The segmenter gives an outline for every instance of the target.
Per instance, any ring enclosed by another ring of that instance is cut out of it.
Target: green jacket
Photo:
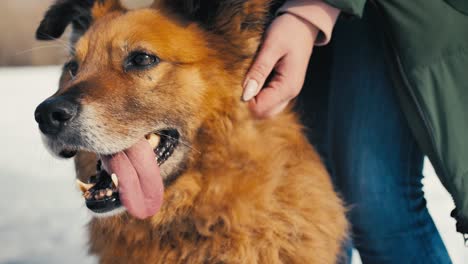
[[[326,0],[324,1],[350,15],[361,16],[367,1],[380,13],[382,29],[386,32],[388,49],[388,62],[391,67],[392,77],[399,97],[400,103],[419,144],[432,163],[441,181],[452,196],[456,207],[452,214],[457,221],[457,230],[465,235],[465,240],[468,241],[468,79],[468,0]]]

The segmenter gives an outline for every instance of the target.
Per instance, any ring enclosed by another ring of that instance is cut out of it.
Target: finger
[[[265,111],[257,110],[252,110],[253,113],[254,111],[255,116],[262,119],[266,119],[271,118],[275,116],[284,111],[285,108],[289,105],[290,101],[290,100],[283,102],[276,106],[270,109],[264,110]],[[251,104],[252,106],[252,103],[248,103]]]
[[[254,100],[249,101],[249,106],[252,112],[256,117],[261,118],[268,118],[274,115],[271,113],[280,105],[282,105],[288,101],[281,93],[281,92],[278,88],[270,87],[262,90],[257,96]]]
[[[287,56],[278,62],[275,75],[262,91],[257,95],[255,99],[250,102],[249,106],[254,115],[260,118],[268,118],[282,111],[290,100],[297,96],[300,91],[303,81],[301,77],[302,72],[294,66],[300,64],[291,56]],[[289,73],[286,76],[283,72]]]
[[[245,101],[249,101],[257,95],[263,86],[266,80],[272,71],[275,65],[282,55],[278,50],[274,48],[269,44],[268,39],[266,39],[253,63],[248,72],[245,79],[244,86],[244,91],[242,99]]]
[[[274,108],[268,112],[266,114],[265,118],[273,117],[273,116],[277,115],[282,112],[288,106],[291,101],[289,100],[287,101],[282,103],[275,108]]]

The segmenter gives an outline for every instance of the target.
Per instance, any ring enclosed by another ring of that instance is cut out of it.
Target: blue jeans
[[[351,239],[346,249],[349,259],[352,246],[358,250],[364,263],[386,264],[385,263],[410,264],[451,263],[449,256],[427,209],[421,182],[422,178],[423,155],[417,145],[400,109],[387,72],[387,66],[384,60],[384,41],[382,33],[374,17],[366,10],[363,20],[340,21],[335,29],[333,42],[330,47],[313,56],[307,80],[303,92],[299,98],[299,106],[306,123],[310,128],[309,137],[316,146],[326,162],[334,180],[335,186],[345,201],[349,209],[348,216],[352,226]],[[331,60],[324,60],[327,56],[331,56]]]

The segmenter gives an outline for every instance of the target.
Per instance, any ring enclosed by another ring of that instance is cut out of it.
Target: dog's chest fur
[[[198,160],[194,159],[191,167],[166,190],[164,208],[150,221],[133,220],[126,215],[113,219],[93,220],[90,224],[91,252],[97,255],[102,263],[334,263],[338,257],[341,242],[344,238],[346,224],[341,203],[334,193],[326,171],[317,155],[307,142],[294,116],[286,114],[273,121],[266,121],[262,124],[253,125],[248,122],[243,126],[232,122],[228,134],[225,129],[218,135],[212,131],[205,139],[217,143],[205,145],[210,150]]]

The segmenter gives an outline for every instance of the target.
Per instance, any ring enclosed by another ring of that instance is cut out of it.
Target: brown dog
[[[271,3],[267,0],[174,0],[156,1],[150,8],[130,11],[125,9],[118,0],[59,0],[48,11],[37,32],[39,39],[52,39],[60,36],[68,24],[72,24],[74,49],[61,77],[59,90],[37,108],[35,115],[47,145],[55,153],[63,157],[76,156],[77,172],[87,207],[97,215],[89,224],[90,252],[98,256],[102,263],[335,263],[347,229],[343,206],[334,191],[328,175],[318,156],[306,139],[295,114],[288,110],[273,119],[255,120],[241,99],[243,78],[256,52],[267,21]]]

